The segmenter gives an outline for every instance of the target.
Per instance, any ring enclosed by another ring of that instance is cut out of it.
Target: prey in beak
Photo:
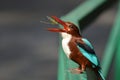
[[[69,29],[67,25],[66,26],[66,22],[62,21],[62,20],[55,16],[50,16],[52,17],[48,17],[48,18],[52,23],[59,24],[63,26],[63,28],[47,28],[48,31],[55,32],[67,32]]]

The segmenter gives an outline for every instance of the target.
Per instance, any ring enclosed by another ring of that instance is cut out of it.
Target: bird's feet
[[[84,71],[79,68],[72,68],[74,69],[69,69],[71,73],[78,74],[80,74],[84,72]]]

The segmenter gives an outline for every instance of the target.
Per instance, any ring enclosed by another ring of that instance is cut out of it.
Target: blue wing
[[[94,65],[92,66],[99,66],[99,62],[97,57],[94,51],[93,47],[89,41],[87,39],[83,38],[82,39],[85,44],[80,44],[82,43],[77,42],[77,46],[82,54]]]

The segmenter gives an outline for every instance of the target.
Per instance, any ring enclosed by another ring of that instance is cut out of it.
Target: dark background
[[[66,14],[73,9],[78,5],[86,1],[84,0],[1,0],[0,3],[0,80],[56,80],[57,78],[58,52],[59,43],[58,34],[56,33],[51,33],[45,30],[47,29],[45,28],[52,27],[54,26],[40,23],[41,20],[46,21],[46,16],[48,16],[55,15],[59,17],[64,15]],[[82,32],[84,37],[88,38],[91,41],[100,60],[102,59],[102,55],[105,49],[105,46],[107,42],[111,28],[113,25],[117,9],[117,4],[114,4],[114,5],[110,7],[105,11],[98,16],[96,20],[89,25],[87,26],[90,28],[87,28]],[[112,68],[109,72],[109,75],[108,80],[113,80],[113,74],[114,70]]]

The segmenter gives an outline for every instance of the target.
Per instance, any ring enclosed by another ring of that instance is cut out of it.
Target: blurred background
[[[56,15],[56,16],[60,17],[66,14],[76,7],[77,6],[85,2],[87,0],[1,0],[0,3],[0,80],[56,80],[57,78],[58,59],[59,41],[59,34],[55,33],[51,33],[47,31],[46,32],[46,28],[51,27],[59,27],[53,25],[40,23],[41,20],[46,22],[46,16]],[[83,31],[82,32],[83,36],[87,38],[91,41],[99,58],[99,60],[101,60],[103,52],[104,52],[105,46],[107,42],[111,28],[113,25],[114,21],[117,11],[117,3],[116,3],[110,7],[99,15],[96,19],[96,20],[89,24],[87,28]],[[114,66],[111,66],[111,70],[109,71],[108,80],[113,80],[113,78]]]

